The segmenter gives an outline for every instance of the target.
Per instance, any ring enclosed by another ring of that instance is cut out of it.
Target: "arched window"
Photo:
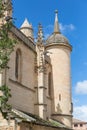
[[[20,81],[21,77],[21,52],[19,48],[16,52],[15,65],[15,76],[18,81]]]
[[[48,75],[48,95],[51,96],[51,79],[52,81],[51,75],[52,77],[51,72],[49,72]]]

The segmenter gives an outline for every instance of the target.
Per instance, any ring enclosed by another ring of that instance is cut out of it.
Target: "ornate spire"
[[[54,29],[54,33],[60,33],[58,20],[58,10],[55,10],[55,18]]]
[[[43,38],[44,39],[43,33],[42,26],[40,23],[38,26],[38,35],[37,42],[39,43],[43,43],[44,42]]]

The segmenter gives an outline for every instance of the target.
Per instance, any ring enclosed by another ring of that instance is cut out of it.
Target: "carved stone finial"
[[[58,20],[58,10],[55,10],[55,18],[54,29],[54,33],[60,33],[59,25]]]
[[[44,42],[44,38],[43,34],[42,25],[40,23],[38,26],[38,34],[37,43],[42,44]]]
[[[55,10],[55,13],[58,14],[58,10]]]

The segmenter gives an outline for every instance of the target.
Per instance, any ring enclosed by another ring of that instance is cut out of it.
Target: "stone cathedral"
[[[8,69],[2,70],[4,71],[0,73],[0,85],[5,84],[7,84],[11,90],[11,94],[12,96],[9,101],[9,104],[13,105],[12,106],[12,114],[10,118],[9,122],[1,117],[0,118],[0,130],[34,130],[57,130],[62,129],[60,130],[68,129],[66,130],[72,129],[72,104],[71,85],[70,56],[72,49],[72,47],[69,42],[67,38],[61,34],[59,27],[58,17],[58,13],[56,10],[55,12],[54,29],[51,35],[44,41],[43,36],[43,30],[41,24],[39,24],[38,28],[38,32],[37,41],[35,41],[33,31],[34,31],[32,26],[28,21],[26,18],[24,22],[20,28],[19,30],[16,26],[12,26],[10,34],[9,34],[11,38],[16,39],[17,43],[15,47],[14,46],[14,51],[11,53],[9,63],[8,62],[9,69]],[[11,3],[10,3],[5,14],[5,16],[12,16],[12,8]],[[0,18],[0,24],[5,21],[3,17],[1,20]],[[10,0],[7,1],[10,2]]]

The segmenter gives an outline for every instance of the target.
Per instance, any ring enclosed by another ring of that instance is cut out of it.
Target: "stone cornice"
[[[59,114],[55,113],[50,116],[68,116],[72,117],[72,115],[66,114]]]
[[[32,51],[36,53],[35,47],[36,49],[34,42],[29,39],[17,28],[13,25],[11,29],[11,32],[18,38],[22,41],[23,41],[23,43],[27,45]]]
[[[33,105],[38,105],[36,106],[40,105],[43,106],[41,105],[47,106],[47,104],[43,103],[37,103]]]
[[[53,44],[49,44],[45,46],[46,49],[54,47],[61,47],[59,48],[63,47],[69,49],[71,52],[72,50],[72,46],[70,44],[66,44],[62,43],[60,44],[57,43]]]

